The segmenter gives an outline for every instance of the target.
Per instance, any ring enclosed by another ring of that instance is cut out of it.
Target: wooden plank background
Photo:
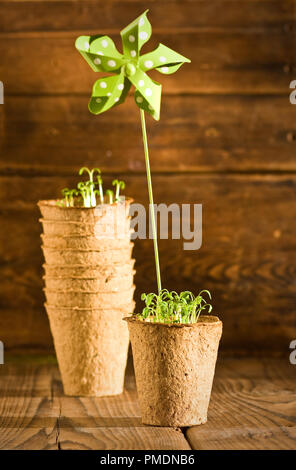
[[[111,35],[119,47],[118,31],[148,7],[154,35],[144,51],[151,49],[160,41],[192,59],[192,64],[183,66],[176,74],[166,77],[152,73],[163,85],[161,122],[147,121],[156,202],[203,203],[203,245],[199,251],[183,251],[182,241],[160,241],[160,254],[164,283],[168,288],[197,290],[208,287],[213,293],[215,310],[224,322],[223,351],[243,354],[278,353],[289,355],[289,342],[296,337],[295,306],[296,293],[295,270],[296,163],[295,156],[296,129],[295,108],[289,102],[289,82],[295,78],[295,49],[296,1],[286,0],[172,0],[159,1],[35,0],[0,1],[0,77],[5,87],[5,103],[0,108],[0,227],[0,338],[8,349],[52,349],[52,343],[47,320],[42,304],[42,256],[40,246],[37,199],[58,197],[61,188],[74,183],[77,170],[83,165],[100,166],[108,180],[121,175],[127,182],[127,193],[147,205],[144,159],[138,110],[129,96],[126,104],[95,118],[88,112],[87,104],[92,85],[97,77],[74,49],[74,40],[79,34],[101,32]],[[148,240],[135,242],[137,295],[155,289],[152,242]]]

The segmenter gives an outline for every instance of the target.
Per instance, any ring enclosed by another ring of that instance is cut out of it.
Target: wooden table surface
[[[12,358],[4,365],[0,365],[0,449],[103,449],[107,450],[150,449],[296,449],[296,366],[290,365],[288,359],[241,359],[219,358],[208,419],[205,425],[183,429],[143,426],[141,422],[132,364],[128,364],[125,392],[118,396],[102,398],[86,398],[68,397],[64,395],[59,372],[54,358],[35,357]]]

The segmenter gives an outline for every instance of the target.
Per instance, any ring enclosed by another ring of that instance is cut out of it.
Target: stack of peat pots
[[[130,240],[130,226],[129,207],[132,200],[127,198],[124,202],[109,204],[101,204],[94,208],[76,207],[60,207],[57,200],[42,201],[38,203],[42,216],[40,220],[43,226],[42,245],[44,256],[46,310],[48,315],[65,392],[67,395],[90,396],[108,396],[122,393],[123,388],[129,341],[128,328],[122,318],[134,311],[133,293],[135,288],[133,284],[134,264],[132,257],[133,244]]]

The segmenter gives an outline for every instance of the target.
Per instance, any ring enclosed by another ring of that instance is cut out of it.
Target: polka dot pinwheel
[[[136,88],[134,96],[136,103],[140,109],[148,188],[149,198],[149,205],[153,237],[158,293],[162,291],[157,239],[157,235],[153,197],[145,117],[145,110],[155,119],[159,121],[161,96],[161,85],[149,77],[146,72],[150,70],[155,69],[164,74],[174,73],[183,63],[191,61],[160,43],[155,51],[140,56],[141,47],[151,38],[152,29],[147,17],[147,10],[129,25],[121,31],[121,35],[123,47],[123,54],[118,52],[112,40],[107,36],[100,35],[92,36],[80,36],[76,41],[76,47],[95,72],[114,72],[115,75],[107,76],[96,81],[93,87],[92,94],[89,104],[89,110],[94,114],[100,114],[117,105],[123,103],[132,85]]]
[[[89,110],[94,114],[100,114],[117,105],[123,103],[132,85],[136,88],[134,97],[137,105],[158,120],[160,115],[161,85],[149,77],[146,72],[150,70],[155,69],[161,73],[166,74],[174,73],[183,63],[191,61],[161,43],[156,50],[141,56],[140,51],[143,45],[150,39],[152,31],[151,25],[146,16],[148,10],[121,31],[123,54],[118,52],[112,39],[107,36],[98,35],[94,36],[80,36],[76,41],[75,46],[95,72],[114,72],[115,75],[105,77],[96,81],[93,87],[92,94],[89,104]]]

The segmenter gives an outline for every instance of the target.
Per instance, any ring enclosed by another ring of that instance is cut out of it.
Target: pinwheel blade
[[[137,89],[134,96],[136,104],[139,108],[143,109],[151,115],[155,120],[159,120],[160,116],[161,94],[162,85],[147,77],[149,80],[149,88],[146,88],[146,90],[141,90]],[[151,95],[144,92],[146,91],[151,91]]]
[[[147,71],[152,69],[156,69],[160,72],[166,74],[170,74],[176,72],[182,64],[187,62],[191,62],[190,60],[178,53],[173,50],[162,44],[158,44],[160,45],[155,50],[140,57],[139,64],[140,67],[143,71]]]
[[[152,28],[150,23],[147,18],[147,14],[148,10],[147,10],[120,32],[123,46],[123,51],[126,58],[131,59],[137,61],[142,46],[150,39],[152,32]]]
[[[125,76],[124,80],[124,84],[123,82],[124,87],[122,91],[121,95],[119,99],[114,105],[115,106],[122,104],[125,100],[128,94],[131,87],[131,83]]]
[[[129,79],[136,89],[135,95],[135,99],[137,104],[141,109],[145,109],[150,114],[157,120],[159,120],[160,112],[161,90],[161,85],[153,80],[145,73],[139,68],[138,68],[132,76],[129,76]]]
[[[75,46],[94,71],[99,72],[113,72],[117,71],[127,62],[123,56],[123,55],[118,52],[112,39],[107,36],[80,36],[76,41]]]
[[[123,72],[119,74],[114,76],[105,77],[96,81],[93,87],[92,95],[89,104],[89,110],[94,114],[99,114],[110,109],[111,108],[120,103],[123,102],[129,90],[130,86],[129,82],[125,78]]]

